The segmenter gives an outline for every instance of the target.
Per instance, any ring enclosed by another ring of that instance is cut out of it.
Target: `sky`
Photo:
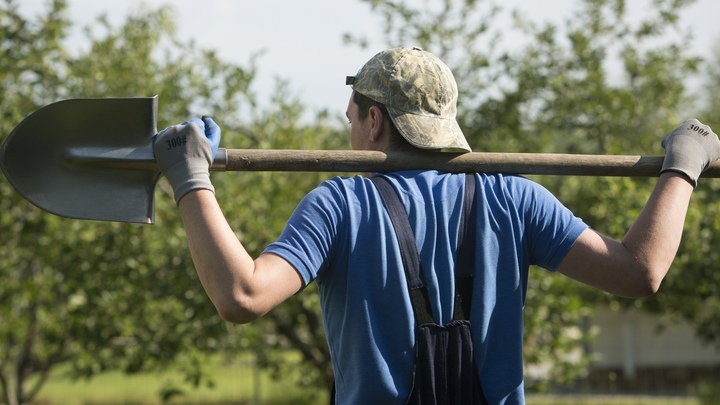
[[[71,38],[72,47],[82,48],[82,28],[92,23],[98,15],[106,13],[114,25],[120,24],[130,12],[136,11],[141,4],[154,9],[169,4],[175,9],[178,34],[182,39],[194,39],[199,46],[215,48],[221,58],[245,66],[252,54],[264,51],[257,63],[259,74],[254,88],[261,101],[270,97],[276,76],[288,80],[292,90],[312,111],[326,108],[334,113],[343,114],[351,91],[344,83],[345,76],[354,74],[371,57],[386,46],[381,37],[382,25],[381,17],[373,13],[367,2],[358,0],[127,0],[111,1],[84,0],[68,0],[70,18],[73,23]],[[720,0],[699,0],[684,10],[680,24],[694,31],[693,50],[698,52],[709,51],[720,36]],[[580,2],[571,0],[496,0],[506,10],[516,8],[534,21],[552,21],[560,24],[569,17]],[[48,7],[49,0],[21,0],[20,10],[28,16],[36,15]],[[364,50],[356,46],[343,44],[342,37],[345,32],[369,37],[371,46]],[[630,15],[640,16],[650,0],[628,0]],[[405,0],[409,4],[425,5],[440,0]]]

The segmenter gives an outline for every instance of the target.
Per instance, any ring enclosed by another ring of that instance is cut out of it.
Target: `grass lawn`
[[[267,405],[280,404],[307,404],[328,403],[328,393],[324,390],[298,388],[293,381],[273,381],[267,373],[256,374],[251,364],[252,357],[248,355],[230,364],[218,362],[207,370],[213,378],[215,384],[214,388],[202,387],[194,389],[186,385],[181,386],[185,395],[175,397],[165,404],[184,405],[208,405],[253,404],[257,402]],[[125,375],[119,372],[104,373],[90,380],[72,380],[60,369],[53,373],[32,405],[163,405],[159,395],[160,390],[170,379],[178,385],[183,381],[178,374],[149,374]]]
[[[528,395],[527,400],[527,405],[700,405],[700,401],[696,398],[686,397],[669,397],[647,396],[613,395],[533,395]]]
[[[215,382],[215,388],[202,387],[195,390],[184,386],[185,394],[165,403],[173,405],[245,405],[253,404],[276,405],[285,404],[304,405],[328,403],[328,393],[324,390],[298,388],[293,381],[274,381],[265,373],[256,374],[252,365],[252,355],[246,355],[229,364],[216,361],[208,369]],[[162,405],[159,395],[160,390],[169,379],[177,383],[181,382],[179,374],[143,374],[128,376],[118,372],[105,373],[88,381],[83,380],[77,381],[71,380],[62,369],[58,369],[52,375],[32,405]],[[583,396],[527,395],[527,405],[701,405],[697,398],[641,396]]]

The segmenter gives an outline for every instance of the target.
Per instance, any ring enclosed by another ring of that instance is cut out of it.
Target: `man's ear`
[[[375,142],[379,140],[383,133],[385,124],[385,119],[388,119],[383,114],[381,110],[376,106],[371,106],[368,113],[369,113],[368,117],[371,121],[370,141]]]

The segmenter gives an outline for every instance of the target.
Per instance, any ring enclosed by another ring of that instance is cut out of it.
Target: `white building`
[[[720,350],[703,342],[695,336],[693,328],[685,322],[663,323],[657,317],[635,310],[612,310],[608,308],[598,308],[593,316],[592,324],[599,328],[599,334],[591,346],[591,352],[597,357],[592,364],[588,381],[591,389],[614,391],[636,391],[661,393],[666,392],[686,393],[705,380],[720,381]]]

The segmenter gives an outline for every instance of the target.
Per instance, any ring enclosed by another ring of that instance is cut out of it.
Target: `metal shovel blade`
[[[103,155],[145,157],[147,161],[154,162],[152,151],[152,138],[156,132],[157,96],[142,98],[105,98],[71,99],[50,104],[32,113],[16,126],[0,148],[0,167],[11,184],[23,197],[41,209],[63,217],[82,219],[144,223],[154,223],[154,189],[160,175],[159,169],[153,163],[130,168],[108,165],[97,165],[88,170],[86,161],[72,156],[90,150],[101,159]]]

